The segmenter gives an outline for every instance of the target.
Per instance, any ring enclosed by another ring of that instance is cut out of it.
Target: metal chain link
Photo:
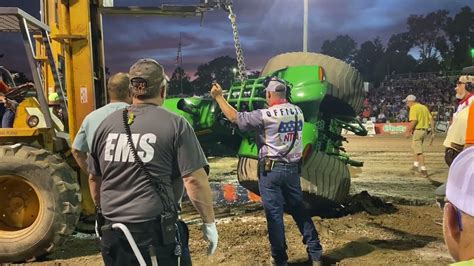
[[[238,32],[236,20],[236,16],[232,8],[232,4],[228,4],[227,8],[229,12],[229,16],[228,17],[231,23],[232,28],[235,47],[238,66],[238,73],[240,81],[243,83],[248,79],[246,72],[246,67],[245,65],[243,51],[241,46],[239,37]]]

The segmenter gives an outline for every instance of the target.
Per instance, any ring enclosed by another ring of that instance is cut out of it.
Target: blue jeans
[[[304,210],[303,201],[303,195],[301,187],[297,164],[292,164],[276,163],[271,171],[264,176],[263,169],[260,171],[259,188],[266,216],[270,244],[272,256],[277,264],[285,262],[288,260],[283,216],[285,204],[297,225],[300,232],[303,236],[303,243],[307,245],[307,250],[309,255],[313,261],[319,261],[322,254],[322,247],[319,240],[318,234],[309,214]]]
[[[3,115],[2,120],[2,128],[12,128],[14,123],[15,113],[15,112],[7,108],[6,109]]]

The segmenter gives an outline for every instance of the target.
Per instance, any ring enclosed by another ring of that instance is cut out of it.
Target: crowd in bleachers
[[[451,118],[456,106],[455,89],[456,76],[450,77],[428,73],[424,75],[413,77],[388,77],[381,83],[379,87],[370,89],[366,94],[363,111],[359,116],[361,120],[366,121],[370,120],[377,123],[394,122],[408,122],[408,109],[402,100],[411,93],[417,97],[417,101],[427,106],[433,112],[438,112],[440,120],[447,121]]]

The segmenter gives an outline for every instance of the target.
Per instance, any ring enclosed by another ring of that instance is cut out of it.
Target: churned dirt
[[[361,137],[351,136],[346,147],[353,159],[366,162],[362,169],[351,169],[352,178],[351,198],[346,207],[351,214],[339,218],[325,219],[313,217],[324,248],[323,265],[360,265],[389,264],[446,265],[452,262],[443,241],[442,230],[442,211],[434,204],[434,188],[447,178],[447,168],[443,158],[442,138],[436,139],[432,147],[427,147],[426,156],[429,179],[409,170],[413,159],[410,150],[410,141],[400,136],[391,136]],[[219,239],[219,248],[214,257],[207,257],[205,253],[206,247],[196,215],[188,205],[185,209],[184,219],[190,223],[192,257],[195,265],[270,265],[270,253],[264,214],[259,203],[226,205],[217,208]],[[78,233],[70,237],[69,242],[41,261],[30,263],[34,265],[103,265],[95,236]],[[285,216],[290,265],[308,265],[306,252],[297,228],[291,217]],[[237,162],[235,158],[211,158],[213,179],[225,182],[235,182],[235,168]]]

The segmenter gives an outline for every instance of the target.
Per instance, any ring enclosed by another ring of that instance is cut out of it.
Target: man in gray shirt
[[[208,255],[214,254],[217,246],[218,236],[215,224],[211,192],[206,171],[208,163],[191,126],[185,119],[160,107],[166,96],[166,81],[163,67],[152,59],[141,59],[130,68],[130,87],[133,99],[133,105],[125,111],[121,110],[113,113],[99,125],[94,136],[88,161],[89,171],[94,178],[101,181],[100,189],[91,190],[92,195],[99,195],[101,209],[107,223],[124,223],[130,230],[149,266],[153,257],[150,253],[155,253],[160,265],[177,265],[178,261],[175,251],[176,243],[167,243],[161,231],[162,222],[157,218],[165,212],[169,212],[169,201],[176,206],[178,197],[174,194],[172,186],[183,184],[175,181],[182,178],[190,199],[201,216],[204,223],[202,228],[205,239],[210,241]],[[132,265],[137,263],[129,245],[121,232],[104,230],[102,237],[102,255],[106,265]],[[136,151],[136,157],[129,144],[129,136]],[[156,191],[158,182],[164,191]],[[131,132],[127,133],[126,127],[128,123]]]

